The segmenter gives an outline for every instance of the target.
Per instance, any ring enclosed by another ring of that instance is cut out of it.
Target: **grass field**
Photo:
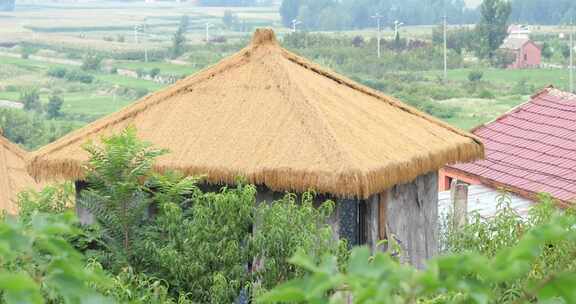
[[[126,61],[113,63],[115,67],[120,68],[135,70],[141,69],[144,70],[149,71],[155,68],[160,69],[161,73],[175,74],[180,75],[189,75],[199,70],[189,65],[183,65],[173,64],[165,62],[144,62]]]
[[[138,79],[111,74],[95,73],[95,82],[91,84],[84,84],[76,82],[68,82],[60,79],[56,79],[46,76],[46,72],[53,67],[71,68],[65,65],[48,63],[35,60],[7,57],[0,57],[1,66],[14,66],[21,70],[26,71],[25,75],[12,78],[5,78],[0,82],[0,86],[11,86],[20,90],[24,88],[35,88],[39,90],[41,101],[47,103],[51,95],[55,94],[63,98],[65,102],[62,109],[64,113],[87,115],[96,118],[113,112],[131,103],[134,99],[113,93],[116,89],[126,88],[149,92],[155,91],[165,86],[148,80]],[[16,101],[20,98],[20,91],[12,91],[0,90],[0,99]]]
[[[458,107],[462,109],[455,117],[444,120],[453,125],[463,129],[468,130],[490,121],[505,113],[516,106],[529,100],[529,96],[513,95],[491,99],[469,98],[455,98],[438,102],[443,105]]]
[[[565,89],[568,87],[569,79],[569,75],[567,70],[559,69],[533,69],[519,70],[493,69],[482,69],[483,76],[482,80],[496,83],[513,85],[518,82],[523,80],[539,89],[551,85],[553,85],[558,88]],[[469,73],[476,69],[457,69],[448,71],[448,79],[451,81],[467,81]],[[439,71],[431,71],[423,73],[432,80],[443,73]]]

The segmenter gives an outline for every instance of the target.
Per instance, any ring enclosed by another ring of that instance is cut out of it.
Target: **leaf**
[[[44,303],[39,287],[27,274],[21,273],[14,274],[10,273],[0,273],[0,289],[4,294],[4,298],[7,304],[19,304],[23,303],[38,304]]]
[[[553,274],[553,278],[548,282],[539,290],[538,294],[538,298],[544,300],[555,298],[560,298],[564,299],[566,303],[576,303],[576,288],[573,287],[576,286],[576,273],[572,272],[566,272],[554,275]]]
[[[309,281],[302,279],[297,280],[293,280],[284,284],[283,284],[264,294],[257,299],[257,303],[266,303],[289,302],[301,302],[305,300],[307,294],[306,290]]]

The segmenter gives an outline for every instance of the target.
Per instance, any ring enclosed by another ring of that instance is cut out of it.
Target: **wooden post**
[[[468,185],[464,184],[456,184],[453,188],[453,194],[452,198],[454,222],[455,228],[460,229],[467,224],[468,204]]]
[[[372,195],[366,202],[367,211],[366,216],[366,221],[367,225],[366,230],[366,240],[368,245],[374,254],[377,249],[377,245],[379,241],[379,195]]]

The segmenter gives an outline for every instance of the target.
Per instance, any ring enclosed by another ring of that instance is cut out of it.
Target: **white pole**
[[[377,54],[378,58],[381,58],[381,18],[378,18],[377,21],[378,30],[377,28],[378,33],[377,40]]]
[[[209,34],[209,29],[211,25],[210,23],[206,23],[206,42],[208,45],[210,37]]]
[[[574,32],[573,25],[573,21],[571,21],[570,28],[570,53],[569,74],[569,79],[570,83],[569,85],[569,89],[571,93],[574,93],[574,36],[573,38]]]
[[[443,31],[444,45],[444,79],[446,82],[447,78],[447,17],[445,14],[444,19],[443,25],[444,29]]]
[[[137,45],[138,43],[138,25],[135,25],[134,28],[134,40]]]
[[[377,20],[377,54],[378,58],[381,58],[381,23],[382,15],[379,14],[381,13],[377,13],[373,16],[370,17]]]

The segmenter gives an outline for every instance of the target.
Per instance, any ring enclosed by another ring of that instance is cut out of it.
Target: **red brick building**
[[[486,149],[486,159],[474,162],[447,166],[440,171],[439,178],[440,191],[448,190],[453,179],[474,185],[481,184],[494,189],[502,188],[526,198],[534,200],[539,193],[548,193],[565,204],[576,202],[576,95],[558,90],[550,87],[543,90],[535,95],[527,102],[513,109],[491,122],[476,128],[473,133],[483,141]]]
[[[514,61],[507,67],[512,69],[535,68],[539,67],[541,63],[542,54],[541,53],[541,47],[528,38],[516,37],[509,36],[504,42],[500,48],[501,49],[508,51],[514,55]]]

